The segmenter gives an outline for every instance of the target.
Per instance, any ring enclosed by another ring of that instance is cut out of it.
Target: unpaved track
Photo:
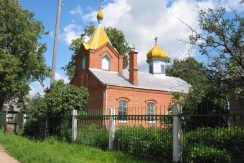
[[[8,154],[6,152],[2,146],[0,144],[0,163],[21,163]]]

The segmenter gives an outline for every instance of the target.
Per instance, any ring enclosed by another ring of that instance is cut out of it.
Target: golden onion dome
[[[97,19],[99,20],[103,20],[104,16],[102,8],[99,8],[97,15]]]
[[[159,59],[163,59],[167,58],[167,55],[165,51],[160,48],[157,44],[157,38],[155,38],[155,44],[153,48],[147,53],[147,59],[157,59],[155,58]]]

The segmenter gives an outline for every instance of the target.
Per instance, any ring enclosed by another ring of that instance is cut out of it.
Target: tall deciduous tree
[[[226,105],[226,99],[225,94],[218,90],[211,79],[211,74],[205,66],[192,57],[189,57],[184,60],[174,60],[172,66],[166,70],[166,75],[178,77],[188,82],[192,86],[190,90],[188,95],[177,93],[174,94],[176,98],[182,99],[184,97],[183,109],[183,113],[194,114],[207,114],[224,113],[228,112]],[[205,119],[200,117],[196,120],[195,117],[190,116],[186,116],[185,122],[186,124],[183,128],[190,129],[194,129],[198,127],[206,127],[221,126],[225,126],[227,123],[226,119],[223,116],[217,119],[214,117],[209,117],[207,122],[205,122]]]
[[[243,91],[244,87],[244,16],[234,11],[228,12],[223,8],[219,8],[217,9],[210,9],[207,11],[200,11],[199,18],[199,22],[200,32],[197,31],[190,27],[193,33],[190,37],[190,43],[198,48],[200,53],[205,56],[207,56],[209,61],[208,66],[209,71],[211,72],[212,80],[215,81],[215,86],[219,85],[224,92],[228,93],[239,92]]]
[[[0,0],[0,109],[2,109],[3,104],[9,100],[13,99],[17,99],[21,100],[28,92],[30,88],[29,87],[30,82],[37,80],[41,82],[49,72],[45,64],[43,54],[46,49],[46,44],[38,42],[42,34],[45,34],[43,26],[41,22],[34,19],[34,14],[24,9],[22,9],[17,0]]]
[[[131,48],[128,44],[124,35],[123,32],[115,28],[109,27],[107,28],[105,28],[105,30],[113,46],[119,53],[120,54],[124,56],[124,66],[125,68],[128,64],[128,57],[127,53],[129,52]],[[84,41],[86,37],[90,37],[94,32],[95,30],[95,26],[93,25],[89,25],[85,27],[84,31],[79,38],[76,39],[72,41],[71,45],[68,48],[74,52],[72,56],[71,57],[71,61],[65,66],[63,68],[66,72],[70,79],[71,78],[73,77],[75,68],[75,55],[79,53],[80,47],[81,45]]]

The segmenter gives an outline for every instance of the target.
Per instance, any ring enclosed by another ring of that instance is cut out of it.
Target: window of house
[[[163,73],[164,75],[165,71],[165,66],[163,65],[161,65],[161,73]]]
[[[155,118],[153,115],[155,115],[155,103],[151,102],[150,102],[148,103],[147,104],[147,112],[148,118],[147,116],[147,121],[152,122],[156,119]]]
[[[126,121],[127,117],[126,118],[127,114],[128,105],[127,101],[123,100],[122,100],[120,101],[119,102],[119,120],[122,121]]]
[[[81,70],[85,70],[86,66],[86,57],[83,57],[81,61]]]
[[[105,70],[109,70],[110,68],[110,59],[106,54],[102,59],[102,69]]]

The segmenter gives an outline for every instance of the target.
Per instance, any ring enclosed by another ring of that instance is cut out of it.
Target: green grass
[[[55,138],[50,138],[44,141],[39,141],[31,140],[27,138],[20,136],[12,134],[5,134],[0,130],[0,144],[5,147],[7,152],[18,160],[23,163],[59,163],[87,163],[85,162],[93,163],[97,163],[101,162],[106,163],[115,163],[124,162],[122,163],[129,162],[127,163],[136,162],[148,162],[144,160],[139,160],[139,158],[128,155],[118,152],[108,152],[98,149],[76,144],[69,144],[64,142],[60,142],[54,139]]]

